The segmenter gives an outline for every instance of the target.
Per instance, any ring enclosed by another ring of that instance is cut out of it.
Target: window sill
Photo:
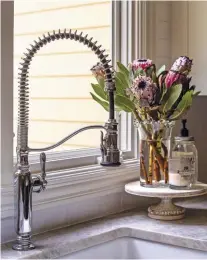
[[[124,190],[124,185],[128,182],[138,179],[139,163],[137,159],[124,160],[121,166],[117,167],[103,167],[99,165],[87,166],[63,170],[56,171],[52,171],[48,173],[47,178],[48,183],[46,191],[39,194],[33,196],[33,211],[44,209],[57,206],[64,203],[69,200],[74,200],[80,199],[88,195],[92,197],[98,194],[110,193],[114,190],[120,189]],[[13,212],[14,208],[13,203],[13,187],[12,186],[8,187],[1,187],[2,203],[1,220],[9,217],[13,217]]]
[[[77,151],[73,151],[53,152],[47,152],[46,168],[47,172],[53,172],[58,171],[58,173],[60,169],[68,171],[69,165],[71,170],[71,168],[73,168],[86,167],[84,166],[91,167],[97,163],[98,159],[101,155],[100,153],[100,149],[96,148],[97,149],[81,149]],[[30,154],[29,157],[30,169],[32,173],[39,173],[40,171],[40,158],[39,160],[40,153],[36,153],[34,154]],[[134,157],[134,153],[131,151],[121,151],[122,155],[123,156],[125,160],[130,159]],[[14,156],[13,159],[13,164],[14,172],[16,166],[17,160],[16,156]]]

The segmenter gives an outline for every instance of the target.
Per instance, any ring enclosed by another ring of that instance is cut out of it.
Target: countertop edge
[[[61,257],[65,255],[70,254],[97,245],[119,238],[126,237],[130,237],[176,246],[207,252],[207,236],[205,235],[207,228],[207,220],[206,215],[201,214],[200,216],[191,214],[186,220],[169,222],[152,220],[147,217],[146,212],[140,211],[130,211],[121,213],[104,218],[73,226],[64,228],[54,231],[47,232],[36,236],[35,237],[34,241],[37,246],[37,249],[31,251],[21,252],[13,251],[11,248],[11,243],[3,244],[2,247],[2,259],[44,259]],[[198,237],[196,232],[200,232],[200,237]],[[187,234],[189,230],[191,234]]]
[[[201,246],[200,243],[196,244],[194,239],[173,235],[165,234],[153,231],[148,231],[140,229],[133,228],[127,227],[119,227],[113,230],[105,232],[75,241],[71,243],[67,242],[59,244],[56,248],[50,248],[44,249],[40,252],[32,255],[29,259],[39,259],[45,257],[46,259],[51,257],[52,258],[60,257],[65,255],[74,253],[81,250],[107,242],[120,238],[126,237],[130,237],[149,241],[167,244],[175,246],[183,247],[196,250],[207,251],[207,241],[196,239],[196,242],[204,242],[205,246]],[[24,256],[17,259],[28,259],[28,256]],[[109,235],[113,235],[110,237],[109,239]],[[73,249],[74,244],[75,248]],[[141,233],[139,234],[135,232]]]

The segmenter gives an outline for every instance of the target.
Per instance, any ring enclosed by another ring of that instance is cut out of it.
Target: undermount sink
[[[107,242],[70,254],[61,257],[58,259],[207,259],[207,252],[181,247],[165,244],[129,237],[122,237],[124,238],[119,238],[112,241]]]

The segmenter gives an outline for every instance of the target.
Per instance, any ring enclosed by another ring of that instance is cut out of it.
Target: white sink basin
[[[207,252],[196,250],[165,244],[138,239],[129,237],[118,238],[118,239],[101,244],[92,247],[70,254],[61,257],[58,259],[207,259]]]

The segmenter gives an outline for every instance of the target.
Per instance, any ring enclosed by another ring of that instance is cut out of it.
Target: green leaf
[[[129,82],[126,78],[125,75],[121,72],[116,72],[116,76],[121,82],[124,89],[128,88],[129,86]]]
[[[95,84],[91,83],[91,85],[95,93],[103,99],[105,100],[109,99],[107,97],[107,95],[106,93],[103,89],[99,84]]]
[[[133,102],[128,98],[120,95],[116,95],[115,98],[115,104],[119,107],[121,107],[124,111],[128,112],[132,112],[135,108],[135,106]]]
[[[133,82],[134,78],[134,74],[131,66],[129,69],[129,84],[131,85]]]
[[[153,73],[155,76],[156,77],[155,71],[156,72],[154,65],[152,65],[146,69],[146,76],[152,78],[153,80]]]
[[[130,73],[128,69],[122,64],[119,62],[117,62],[117,67],[118,65],[119,72],[116,72],[120,75],[117,77],[122,77],[120,78],[123,82],[123,83],[127,85],[128,86],[130,82]]]
[[[146,74],[143,69],[137,69],[134,74],[134,78],[138,77],[139,75],[143,76],[147,75]]]
[[[161,102],[165,103],[166,95],[168,89],[167,88],[165,84],[166,83],[163,83],[161,89],[162,94],[160,102],[163,103]]]
[[[132,111],[125,106],[126,105],[120,104],[117,102],[116,109],[116,111],[120,111],[118,112],[123,111],[129,113]]]
[[[118,67],[120,72],[122,72],[128,79],[129,75],[129,69],[128,71],[127,67],[125,67],[122,63],[118,62],[117,61],[117,65]]]
[[[176,102],[180,95],[182,90],[182,84],[177,84],[179,85],[175,85],[169,88],[166,94],[167,96],[167,98],[165,104],[163,106],[163,112],[165,113],[169,111],[172,107],[175,102]]]
[[[189,91],[185,93],[178,105],[176,109],[169,119],[172,120],[176,120],[180,118],[183,114],[185,112],[189,109],[192,104],[192,97],[193,99],[192,91]]]
[[[198,96],[201,92],[202,91],[198,91],[194,93],[193,92],[193,97],[194,97]]]
[[[116,90],[116,94],[119,94],[123,96],[126,96],[126,90],[125,86],[122,82],[118,77],[115,77],[115,82]]]
[[[103,90],[104,92],[105,88],[105,82],[103,78],[97,78],[97,81],[100,86]]]
[[[123,109],[117,106],[115,106],[115,111],[119,112],[123,111]]]
[[[154,83],[157,83],[157,78],[155,73],[153,71],[152,73],[151,76],[152,74],[152,79]]]
[[[166,70],[166,66],[164,65],[160,67],[156,73],[156,75],[158,78],[160,74]]]
[[[109,103],[102,100],[97,97],[97,96],[90,92],[91,95],[94,100],[98,103],[107,111],[109,111]]]

